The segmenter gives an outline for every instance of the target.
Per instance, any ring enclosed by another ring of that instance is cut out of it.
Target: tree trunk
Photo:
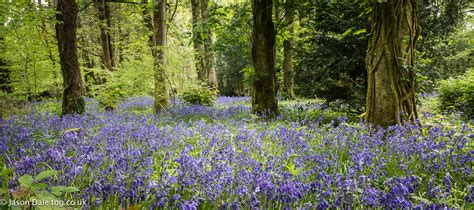
[[[83,96],[83,87],[77,54],[76,31],[77,17],[78,9],[75,0],[59,0],[57,6],[57,13],[56,17],[58,22],[56,25],[56,36],[58,40],[58,45],[63,82],[64,92],[63,91],[62,111],[62,115],[75,113],[80,114],[84,113],[85,109],[85,104]]]
[[[252,55],[252,59],[255,75],[253,86],[252,112],[258,115],[266,114],[267,117],[272,117],[278,114],[278,105],[276,99],[275,47],[275,35],[276,35],[272,18],[272,0],[252,0],[253,18],[253,32]]]
[[[149,8],[148,5],[148,0],[142,0],[143,10],[143,20],[144,18],[145,25],[151,33],[148,34],[148,42],[152,52],[152,56],[155,57],[154,42],[154,28],[153,24],[152,13]]]
[[[0,91],[2,91],[6,93],[10,93],[12,92],[11,79],[10,77],[11,71],[7,66],[6,60],[5,60],[2,58],[0,58]],[[0,46],[4,46],[4,37],[0,36]],[[3,25],[4,23],[2,22],[1,24]]]
[[[121,26],[122,23],[118,23],[118,28],[120,39],[117,49],[117,60],[116,64],[120,64],[124,62],[124,46],[127,46],[129,43],[129,33],[127,30],[123,30]]]
[[[110,12],[110,8],[108,4],[105,0],[95,0],[95,4],[97,8],[99,23],[100,32],[100,36],[102,51],[102,57],[103,65],[110,71],[114,71],[115,67],[115,58],[114,51],[112,43],[112,37],[110,31],[111,25]]]
[[[168,99],[168,90],[166,74],[166,50],[165,52],[166,44],[166,0],[154,0],[153,5],[153,12],[148,9],[148,0],[142,0],[142,5],[144,5],[143,15],[146,27],[152,32],[148,36],[149,46],[150,46],[152,55],[154,59],[153,70],[154,68],[154,83],[155,81],[154,98],[155,98],[154,105],[155,112],[159,112],[168,109],[169,104]],[[152,15],[153,14],[153,19],[151,13]]]
[[[160,111],[168,109],[168,87],[166,79],[166,14],[166,0],[155,0],[154,5],[153,15],[154,29],[154,37],[155,37],[153,50],[155,51],[154,56],[154,71],[155,87],[154,96],[155,100],[154,105],[155,112],[160,112]]]
[[[6,66],[6,61],[2,58],[0,58],[0,91],[2,91],[6,93],[11,93],[12,91],[10,75],[11,73],[10,69]]]
[[[89,54],[83,51],[82,53],[82,57],[84,62],[84,67],[85,65],[86,69],[84,69],[84,83],[86,96],[93,92],[92,89],[93,86],[98,85],[100,84],[93,70],[90,70],[95,67],[95,63],[93,58],[92,57],[91,59]]]
[[[394,0],[383,3],[375,3],[371,36],[366,57],[366,62],[368,74],[368,89],[366,101],[366,118],[368,122],[377,125],[387,126],[417,119],[415,85],[415,75],[412,68],[414,63],[416,43],[418,39],[420,30],[418,23],[418,7],[415,0]]]
[[[284,90],[288,98],[294,98],[293,77],[293,62],[292,53],[294,45],[294,29],[293,25],[294,17],[294,13],[293,9],[287,7],[286,12],[286,17],[285,17],[288,29],[288,38],[284,40],[283,44],[284,50],[284,59],[283,63],[284,79]]]
[[[201,83],[206,84],[207,82],[207,73],[204,66],[204,49],[202,37],[202,28],[200,27],[201,21],[200,0],[191,0],[192,17],[193,37],[193,44],[195,52],[194,51],[196,71],[198,79]]]
[[[201,0],[202,24],[203,22],[204,28],[204,32],[206,35],[204,40],[205,62],[205,71],[207,71],[208,75],[208,84],[210,89],[215,92],[217,91],[217,81],[215,68],[214,63],[214,54],[212,48],[212,33],[208,24],[209,15],[208,8],[208,1],[210,0]]]

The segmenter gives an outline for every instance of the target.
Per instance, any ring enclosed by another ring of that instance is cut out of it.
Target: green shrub
[[[454,78],[447,79],[440,82],[439,91],[439,107],[441,111],[459,111],[463,112],[465,117],[472,119],[474,114],[474,69],[470,68],[464,75]]]
[[[186,103],[193,105],[197,105],[212,106],[215,102],[216,98],[216,94],[214,93],[210,90],[206,88],[195,88],[190,90],[183,93],[182,98]]]
[[[125,93],[122,86],[118,84],[112,83],[107,83],[103,85],[96,90],[97,96],[96,94],[96,98],[101,106],[107,110],[114,110],[116,107],[119,101],[119,99],[124,97]]]

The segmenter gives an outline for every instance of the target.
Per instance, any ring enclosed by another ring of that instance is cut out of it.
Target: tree
[[[6,92],[7,93],[11,93],[12,91],[10,77],[10,71],[7,67],[7,65],[6,60],[2,57],[0,57],[0,91]],[[6,33],[6,30],[2,26],[2,29],[0,29],[0,50],[4,52],[4,37]],[[4,27],[6,19],[6,18],[2,16],[0,16],[0,23]],[[3,13],[7,12],[7,11],[6,7],[0,7],[0,11]]]
[[[112,37],[110,31],[111,26],[110,11],[110,7],[108,3],[104,0],[94,0],[95,6],[96,6],[98,15],[100,32],[100,38],[102,50],[102,60],[103,64],[109,71],[113,71],[115,67],[115,60],[114,49],[112,43]]]
[[[10,71],[7,67],[6,65],[6,61],[2,58],[0,58],[0,91],[2,91],[6,93],[11,93],[12,91],[12,89],[10,79]],[[0,40],[0,44],[2,41],[4,40]]]
[[[153,31],[149,36],[149,43],[153,57],[154,79],[155,86],[154,91],[154,99],[155,97],[154,106],[155,112],[159,112],[168,109],[169,104],[168,99],[168,90],[166,74],[166,0],[154,0],[153,5],[153,18],[150,18],[150,13],[148,9],[144,9],[144,14],[145,24],[150,31]],[[142,0],[142,2],[146,8],[148,1],[146,0]]]
[[[208,9],[209,0],[201,0],[202,24],[203,22],[204,28],[204,32],[205,36],[204,40],[205,62],[205,71],[207,71],[208,75],[208,84],[210,88],[213,92],[217,90],[217,83],[216,72],[214,64],[214,55],[212,47],[212,32],[211,32],[209,24],[208,25],[209,19],[209,7]]]
[[[7,67],[7,63],[5,59],[2,57],[0,57],[0,91],[2,91],[6,93],[11,93],[12,91],[11,80],[10,76],[11,72],[9,68]],[[3,52],[4,40],[4,35],[3,31],[0,31],[0,48]],[[0,21],[0,24],[4,25],[4,21]]]
[[[288,29],[288,37],[283,41],[284,53],[283,67],[284,85],[284,91],[288,98],[294,98],[294,87],[293,74],[294,70],[293,65],[293,50],[295,41],[294,40],[294,24],[293,26],[294,18],[294,9],[288,4],[285,8],[286,14],[285,19]]]
[[[198,80],[202,83],[207,83],[207,74],[206,70],[204,66],[204,47],[202,38],[201,15],[200,4],[200,0],[191,0],[192,17],[193,37],[193,44],[194,50],[195,64]]]
[[[56,36],[58,40],[58,45],[61,68],[63,79],[63,86],[62,115],[75,113],[80,114],[84,113],[85,109],[85,104],[83,96],[84,91],[83,88],[82,79],[80,71],[77,53],[76,32],[77,17],[78,9],[75,0],[59,0],[57,4],[57,13],[56,18],[58,22],[56,25]]]
[[[395,0],[384,2],[376,2],[373,7],[372,30],[366,57],[366,61],[368,77],[368,88],[366,100],[366,118],[369,123],[385,126],[402,123],[407,120],[413,120],[417,119],[415,85],[415,75],[412,68],[414,64],[416,45],[420,32],[420,28],[418,24],[418,3],[414,0]]]
[[[275,61],[275,35],[276,35],[272,18],[272,0],[252,0],[253,20],[253,29],[252,58],[255,74],[253,85],[252,112],[261,115],[265,113],[270,114],[267,116],[271,117],[278,114],[278,106],[276,98],[276,84]]]

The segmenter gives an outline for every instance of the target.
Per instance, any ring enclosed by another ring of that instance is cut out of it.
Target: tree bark
[[[76,31],[77,17],[78,9],[75,0],[59,0],[57,6],[57,13],[56,17],[58,22],[56,25],[56,36],[58,40],[58,45],[63,82],[64,92],[63,91],[62,110],[62,115],[77,113],[75,114],[81,114],[85,112],[85,104],[83,96],[84,92],[77,54]]]
[[[202,24],[201,19],[200,0],[191,0],[192,17],[193,37],[193,44],[195,52],[194,53],[195,61],[195,65],[198,79],[201,83],[206,84],[207,82],[207,73],[204,64],[204,47],[202,37],[202,27],[200,27],[200,24]]]
[[[11,79],[10,77],[11,71],[7,66],[6,60],[5,60],[2,58],[0,58],[0,91],[2,91],[6,93],[10,93],[12,92]],[[4,37],[2,36],[0,36],[0,50],[3,50],[4,42]],[[2,22],[0,22],[1,26],[5,24]]]
[[[148,0],[142,0],[142,5],[145,7],[143,11],[143,15],[146,27],[152,32],[148,36],[148,40],[152,55],[154,59],[153,70],[154,68],[154,80],[155,84],[154,95],[155,100],[154,103],[154,109],[156,113],[168,109],[169,105],[168,88],[167,84],[166,71],[166,0],[154,0],[153,5],[153,13],[148,8],[147,10]]]
[[[155,85],[154,96],[155,100],[154,105],[155,112],[160,112],[160,111],[168,109],[169,104],[168,101],[168,87],[166,79],[166,27],[166,0],[155,0],[154,5],[153,15],[154,31],[154,45],[152,50],[155,50],[154,57],[154,73]]]
[[[276,98],[276,88],[275,55],[275,35],[276,35],[272,18],[272,0],[252,0],[253,18],[253,33],[252,54],[252,58],[255,74],[253,85],[252,112],[258,115],[265,115],[268,117],[273,117],[278,114],[278,106]]]
[[[145,25],[151,33],[149,33],[148,38],[148,43],[150,47],[152,54],[153,57],[155,57],[154,42],[154,28],[153,24],[152,13],[148,7],[148,0],[142,0],[143,12],[143,17]]]
[[[127,46],[129,43],[129,33],[127,30],[123,30],[121,26],[122,23],[119,23],[118,26],[118,30],[120,38],[119,45],[118,43],[117,50],[117,60],[116,64],[120,64],[124,62],[124,46]]]
[[[201,2],[202,22],[204,26],[204,30],[206,35],[204,40],[205,62],[205,71],[207,71],[208,75],[208,84],[211,91],[216,92],[217,90],[217,83],[216,72],[214,64],[214,53],[212,49],[212,32],[210,29],[209,25],[207,24],[209,19],[208,2],[210,0],[201,0]]]
[[[416,0],[395,0],[382,3],[375,3],[372,24],[372,30],[366,57],[366,62],[368,74],[368,88],[366,102],[366,116],[367,122],[376,125],[388,126],[414,120],[417,118],[415,84],[415,75],[412,68],[414,63],[415,55],[415,48],[419,36],[420,30],[418,23],[418,8]]]
[[[111,26],[110,11],[110,7],[105,0],[95,0],[95,4],[97,9],[98,15],[100,32],[100,36],[102,51],[102,61],[104,66],[110,71],[115,71],[115,60],[114,49],[112,43],[112,37],[110,31]]]
[[[293,56],[292,54],[294,46],[294,28],[293,24],[294,20],[294,12],[292,8],[286,8],[286,13],[285,22],[287,23],[288,31],[288,38],[284,40],[283,44],[284,50],[283,70],[284,74],[284,90],[288,98],[294,98],[293,77]]]
[[[10,69],[6,66],[6,61],[2,58],[0,58],[0,90],[6,93],[11,93],[12,91],[10,75],[11,73]]]

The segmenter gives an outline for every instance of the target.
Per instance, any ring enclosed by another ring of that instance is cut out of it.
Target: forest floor
[[[0,150],[2,169],[0,180],[4,185],[0,197],[19,200],[47,199],[57,201],[77,200],[64,206],[99,206],[106,208],[128,207],[133,209],[158,206],[170,208],[193,209],[228,208],[249,209],[253,208],[280,209],[286,208],[373,207],[408,208],[441,206],[470,209],[474,207],[473,165],[474,143],[473,124],[464,122],[456,115],[445,116],[426,112],[421,115],[419,122],[382,129],[369,128],[355,115],[346,116],[327,107],[319,100],[284,101],[280,103],[281,116],[271,121],[264,121],[250,114],[250,99],[243,97],[219,97],[214,107],[189,106],[177,101],[169,111],[154,115],[152,109],[153,99],[148,97],[134,97],[121,102],[115,111],[102,111],[95,100],[87,100],[87,113],[81,116],[69,116],[61,117],[54,113],[59,107],[59,102],[41,102],[17,115],[0,120],[1,133]]]

